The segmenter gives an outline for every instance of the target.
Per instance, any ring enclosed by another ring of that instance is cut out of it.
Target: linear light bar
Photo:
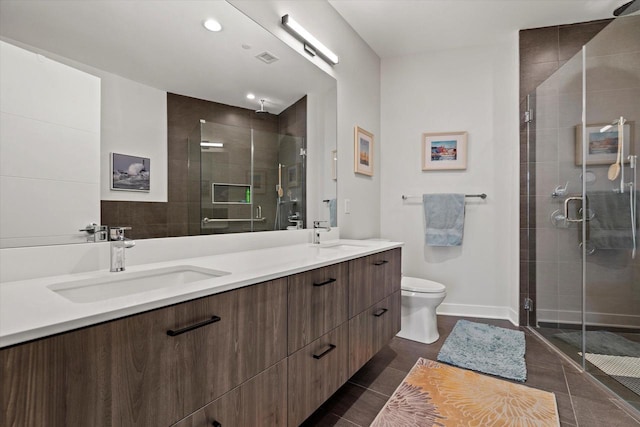
[[[224,147],[224,144],[220,142],[201,142],[200,145],[202,147],[213,147],[220,148]]]
[[[282,25],[290,31],[305,43],[305,50],[310,53],[311,53],[306,44],[310,45],[311,48],[328,62],[333,65],[338,64],[339,60],[338,56],[329,49],[312,35],[298,23],[288,14],[282,16]]]

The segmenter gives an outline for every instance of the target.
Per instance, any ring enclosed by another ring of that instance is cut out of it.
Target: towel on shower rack
[[[425,238],[427,246],[461,246],[463,237],[465,207],[465,194],[423,194],[423,201],[426,229]]]
[[[593,216],[592,220],[587,221],[587,240],[597,249],[628,249],[633,248],[633,240],[630,204],[630,196],[628,191],[622,194],[611,191],[596,191],[587,193],[587,205],[590,212]],[[636,211],[636,224],[638,224],[637,217],[637,208]]]

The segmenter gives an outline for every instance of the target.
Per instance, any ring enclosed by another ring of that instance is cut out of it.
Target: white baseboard
[[[437,314],[446,315],[482,318],[501,319],[509,321],[516,326],[518,326],[518,314],[509,307],[458,304],[442,303],[437,309]]]

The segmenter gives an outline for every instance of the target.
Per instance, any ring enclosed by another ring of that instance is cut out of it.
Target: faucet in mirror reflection
[[[131,227],[109,227],[109,238],[111,242],[110,247],[110,272],[119,272],[125,270],[125,249],[131,248],[135,245],[135,241],[125,237],[125,231],[131,229]]]

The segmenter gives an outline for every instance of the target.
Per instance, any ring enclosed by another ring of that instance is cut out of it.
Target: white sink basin
[[[50,290],[75,303],[90,303],[143,292],[172,287],[177,287],[199,281],[211,279],[229,274],[231,273],[192,266],[176,266],[158,269],[136,272],[122,272],[112,273],[108,276],[61,283],[48,286]]]

